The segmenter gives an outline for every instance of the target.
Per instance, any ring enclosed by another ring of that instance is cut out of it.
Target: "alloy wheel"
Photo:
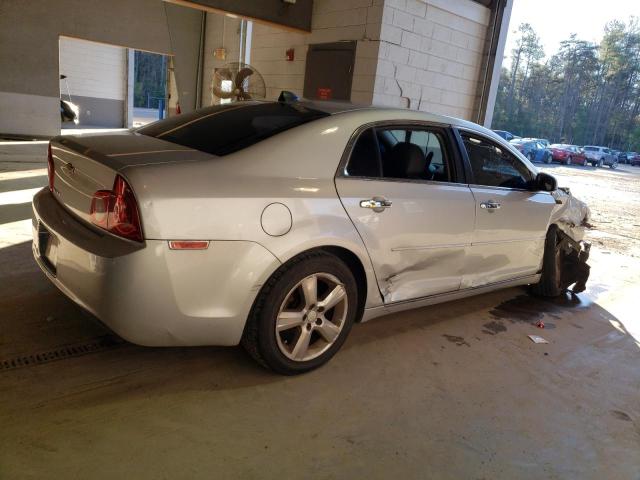
[[[328,273],[315,273],[304,278],[293,287],[286,296],[279,309],[275,324],[275,333],[278,347],[282,354],[294,361],[304,362],[314,359],[329,349],[339,337],[346,320],[349,306],[347,293],[342,283],[334,276]]]

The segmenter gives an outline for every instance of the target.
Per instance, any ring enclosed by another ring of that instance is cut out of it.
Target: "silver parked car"
[[[210,107],[167,119],[130,132],[53,138],[49,148],[49,186],[34,196],[34,256],[40,267],[60,290],[123,337],[142,346],[242,345],[260,362],[284,374],[301,373],[327,362],[343,344],[353,323],[390,313],[513,286],[531,284],[540,295],[557,295],[576,281],[575,292],[583,288],[588,270],[581,229],[589,214],[584,204],[557,188],[554,178],[538,171],[513,147],[491,131],[466,121],[412,111],[305,102],[247,102]]]
[[[584,146],[583,150],[587,160],[592,166],[599,167],[606,165],[613,169],[617,168],[618,164],[618,159],[609,148],[598,146]]]

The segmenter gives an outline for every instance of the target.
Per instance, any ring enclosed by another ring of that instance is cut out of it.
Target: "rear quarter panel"
[[[268,249],[283,263],[300,253],[317,247],[328,246],[342,247],[354,253],[364,266],[368,284],[367,307],[380,305],[381,300],[369,258],[362,241],[345,211],[336,192],[334,175],[347,142],[356,127],[337,122],[332,116],[288,131],[230,155],[193,162],[125,168],[123,173],[132,185],[139,202],[145,238],[157,240],[185,239],[228,240],[243,240],[256,242]],[[291,229],[281,236],[268,235],[263,228],[261,218],[265,208],[273,203],[283,203],[291,212]]]

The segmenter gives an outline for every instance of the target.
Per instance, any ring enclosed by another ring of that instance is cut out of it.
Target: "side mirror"
[[[546,173],[540,172],[536,177],[534,184],[535,190],[542,191],[551,192],[556,190],[558,186],[557,181],[554,177]]]

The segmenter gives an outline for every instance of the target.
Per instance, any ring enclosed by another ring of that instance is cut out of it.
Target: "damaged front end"
[[[591,228],[590,219],[590,210],[585,203],[572,196],[569,188],[559,188],[551,193],[557,203],[550,222],[558,226],[558,235],[556,247],[556,259],[560,272],[560,285],[563,291],[574,285],[571,290],[575,293],[579,293],[585,290],[590,271],[590,267],[587,263],[591,246],[588,242],[584,241],[585,230]]]

